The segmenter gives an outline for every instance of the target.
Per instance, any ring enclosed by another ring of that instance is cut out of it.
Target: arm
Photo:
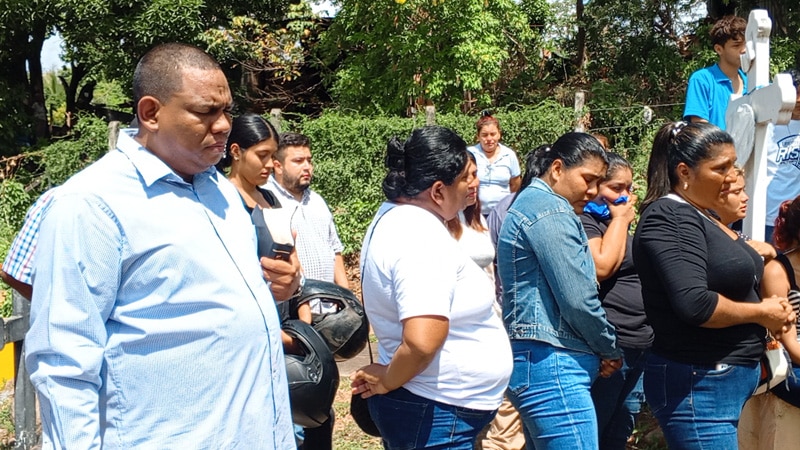
[[[616,344],[616,335],[613,327],[606,319],[597,293],[594,265],[590,255],[584,245],[584,234],[576,216],[570,211],[544,216],[530,227],[522,229],[530,246],[541,263],[540,267],[554,296],[564,320],[584,339],[592,350],[603,359],[616,359],[621,356]],[[558,239],[554,239],[546,233],[559,230],[560,234]],[[557,265],[550,261],[558,261]]]
[[[683,117],[684,120],[692,122],[708,122],[712,106],[711,101],[711,87],[709,84],[714,80],[708,80],[706,71],[702,70],[698,70],[691,75],[687,87]]]
[[[407,319],[403,321],[402,341],[388,366],[373,364],[361,368],[351,375],[353,394],[361,394],[364,399],[376,394],[384,394],[400,387],[427,368],[443,345],[449,331],[449,322],[446,318],[438,316],[421,316]]]
[[[513,177],[509,180],[509,184],[510,192],[515,193],[513,192],[517,192],[520,189],[521,185],[521,177],[518,175]]]
[[[335,255],[334,266],[334,282],[338,285],[347,289],[350,289],[350,286],[345,267],[342,254],[338,251]]]
[[[707,266],[708,251],[703,224],[704,219],[690,209],[666,207],[662,210],[654,210],[639,226],[639,245],[653,265],[672,308],[679,318],[690,325],[709,328],[720,328],[747,323],[758,323],[770,329],[779,329],[788,317],[790,311],[781,304],[786,300],[779,301],[768,299],[761,303],[749,303],[737,302],[708,289]]]
[[[34,295],[32,300],[30,329],[26,336],[26,363],[39,396],[42,415],[42,433],[58,448],[100,448],[101,442],[99,403],[100,375],[104,367],[104,352],[107,341],[106,322],[116,302],[116,294],[121,281],[123,237],[114,220],[96,200],[70,196],[53,203],[42,224],[39,238],[40,248],[47,248],[48,252],[38,252],[35,261]]]
[[[20,293],[22,296],[29,300],[32,298],[32,287],[30,284],[24,283],[18,280],[10,275],[2,269],[2,265],[0,265],[0,279],[7,284],[13,289]]]
[[[619,269],[625,256],[628,237],[628,231],[630,224],[635,219],[635,211],[633,207],[636,198],[632,197],[628,202],[618,205],[609,204],[609,208],[612,217],[605,234],[601,234],[599,228],[592,230],[586,226],[589,221],[594,219],[588,218],[581,219],[588,235],[592,237],[589,240],[589,246],[595,266],[598,281],[603,281],[614,275]]]

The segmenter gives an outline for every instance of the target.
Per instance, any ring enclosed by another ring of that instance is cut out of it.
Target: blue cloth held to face
[[[600,204],[593,202],[588,202],[584,207],[584,213],[589,214],[601,220],[607,220],[611,218],[610,210],[609,209],[607,203],[604,202]],[[620,204],[628,202],[628,197],[623,195],[614,201],[613,204]]]

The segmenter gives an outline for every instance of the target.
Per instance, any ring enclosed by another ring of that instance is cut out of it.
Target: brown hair
[[[502,134],[502,131],[498,119],[495,118],[489,110],[485,110],[481,112],[481,116],[475,124],[476,128],[476,133],[480,135],[482,128],[488,125],[495,125]]]
[[[487,231],[487,228],[481,223],[481,207],[480,200],[476,197],[476,203],[466,207],[463,211],[467,225],[471,228],[480,232]],[[463,233],[462,223],[457,215],[456,217],[447,221],[446,225],[451,235],[457,240],[459,240]]]
[[[787,200],[781,203],[774,225],[773,240],[774,246],[779,250],[784,251],[788,250],[789,246],[796,244],[800,241],[800,196],[792,200]]]
[[[744,39],[744,36],[747,24],[746,20],[737,16],[730,15],[722,18],[717,21],[709,32],[711,38],[712,46],[717,45],[724,46],[727,41],[734,39]]]

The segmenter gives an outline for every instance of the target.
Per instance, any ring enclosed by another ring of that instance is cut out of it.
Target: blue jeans
[[[737,434],[737,425],[742,408],[757,386],[761,369],[757,362],[750,365],[727,365],[720,367],[679,363],[651,353],[646,363],[644,374],[644,385],[647,401],[662,429],[670,449],[738,449]]]
[[[590,393],[592,383],[599,373],[600,358],[593,354],[554,347],[542,342],[530,340],[511,340],[514,364],[507,395],[520,414],[525,428],[526,447],[538,450],[564,450],[593,449],[598,447],[597,419]]]
[[[772,389],[771,392],[784,401],[796,407],[800,408],[800,366],[792,364],[792,372],[787,374],[787,380]]]
[[[644,401],[643,375],[644,365],[649,351],[644,349],[622,348],[624,355],[622,367],[608,378],[598,377],[592,386],[591,393],[597,416],[600,445],[599,448],[605,450],[625,450],[627,442],[634,429],[636,418]]]
[[[384,448],[388,450],[438,449],[473,450],[478,433],[494,418],[496,410],[488,411],[471,409],[444,404],[414,394],[402,387],[386,394],[370,397],[368,403],[370,414],[381,433]]]

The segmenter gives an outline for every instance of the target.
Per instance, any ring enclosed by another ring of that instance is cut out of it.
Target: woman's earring
[[[239,157],[234,156],[234,160],[238,161],[239,159]]]
[[[688,186],[688,182],[684,182],[683,188],[684,190],[688,190],[689,184]]]

